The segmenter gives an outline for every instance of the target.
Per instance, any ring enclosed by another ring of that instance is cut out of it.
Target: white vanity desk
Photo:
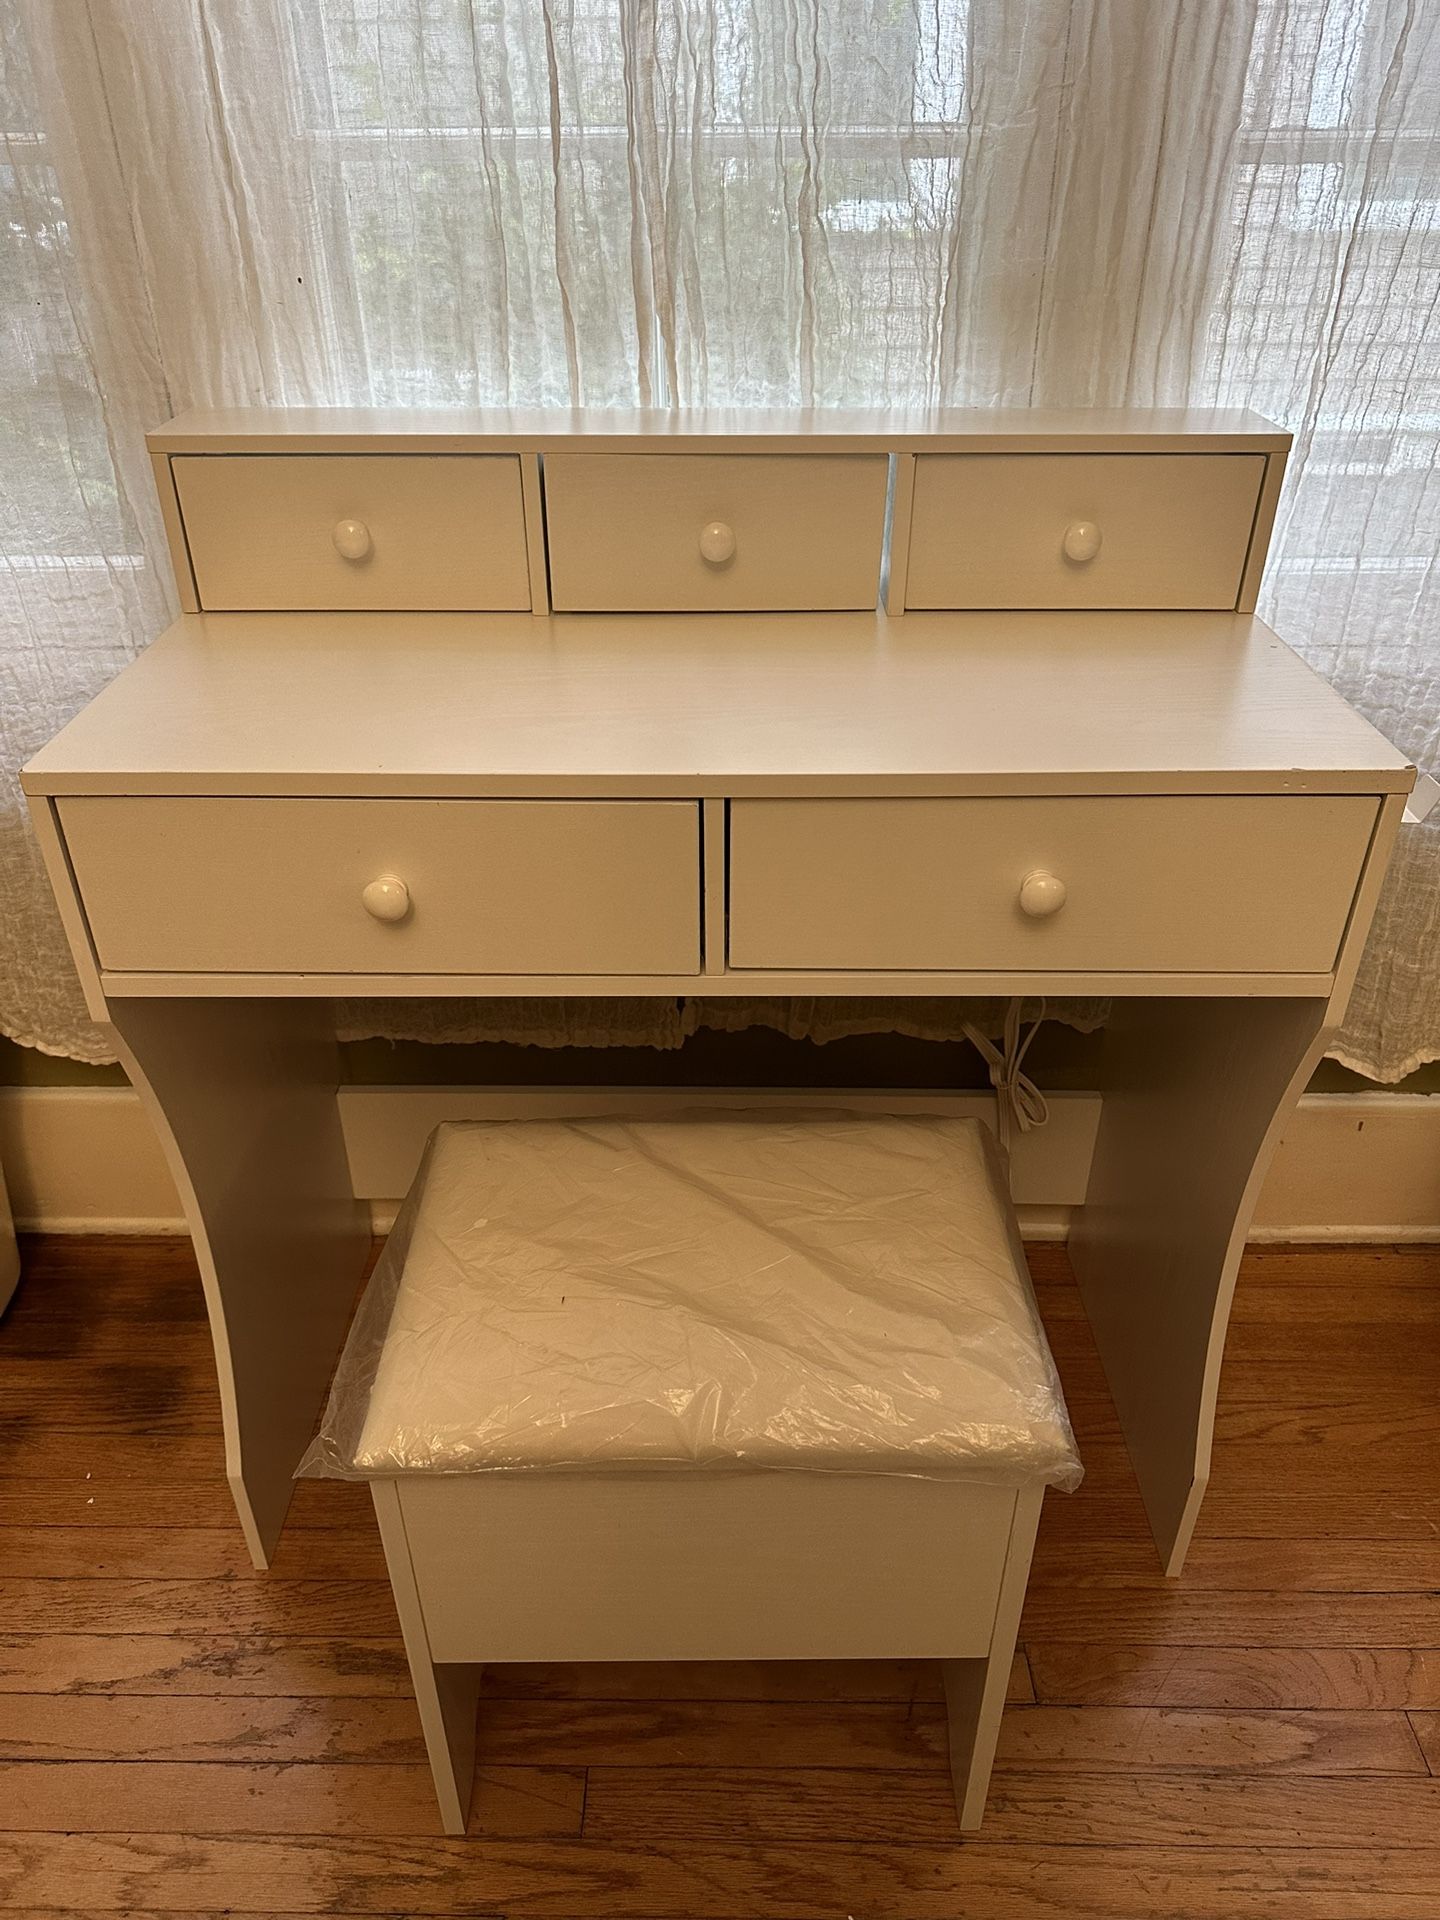
[[[215,1333],[231,1486],[257,1564],[265,1564],[344,1328],[368,1238],[336,1117],[332,995],[1113,994],[1096,1158],[1072,1253],[1163,1560],[1178,1572],[1203,1495],[1228,1305],[1251,1211],[1277,1132],[1343,1009],[1413,771],[1251,613],[1287,437],[1248,416],[463,416],[246,413],[187,417],[151,439],[187,614],[31,763],[24,777],[93,1013],[107,1022],[163,1133],[195,1238]],[[871,607],[888,554],[888,614]]]

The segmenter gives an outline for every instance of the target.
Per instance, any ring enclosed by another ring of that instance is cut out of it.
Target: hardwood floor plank
[[[940,1704],[944,1697],[939,1663],[922,1661],[750,1662],[718,1663],[503,1664],[485,1669],[483,1697],[508,1700],[667,1701],[910,1703]],[[1011,1699],[1031,1698],[1027,1668],[1018,1652],[1011,1680]]]
[[[761,1768],[608,1766],[590,1770],[583,1831],[587,1841],[609,1844],[712,1846],[752,1842],[758,1845],[959,1845],[960,1837],[949,1771],[938,1763],[928,1772],[874,1768]]]
[[[1185,1563],[1184,1584],[1187,1590],[1383,1593],[1433,1593],[1440,1585],[1440,1552],[1434,1542],[1374,1540],[1351,1542],[1321,1539],[1272,1541],[1258,1554],[1253,1541],[1203,1538],[1195,1541]],[[1047,1536],[1038,1541],[1031,1579],[1057,1584],[1159,1589],[1163,1582],[1154,1551],[1142,1540],[1121,1542],[1093,1537],[1086,1548],[1073,1540],[1057,1540]]]
[[[134,1356],[138,1343],[134,1318],[112,1317],[101,1304],[87,1314],[79,1305],[67,1313],[33,1311],[18,1302],[7,1313],[4,1341],[0,1343],[0,1377],[8,1378],[12,1368],[55,1363],[79,1364]],[[193,1318],[151,1318],[145,1326],[144,1349],[148,1358],[215,1371],[208,1324],[203,1314]],[[21,1300],[34,1301],[34,1295],[22,1295]]]
[[[618,1663],[530,1665],[504,1664],[486,1668],[483,1690],[486,1697],[518,1699],[791,1701],[868,1703],[881,1702],[940,1704],[944,1697],[940,1665],[935,1661],[731,1662]],[[1023,1648],[1017,1648],[1007,1687],[1007,1701],[1018,1704],[1034,1702],[1034,1690]]]
[[[81,1483],[94,1480],[140,1482],[144,1487],[160,1483],[181,1488],[192,1480],[212,1485],[217,1475],[224,1484],[223,1451],[219,1434],[148,1435],[142,1432],[116,1432],[99,1439],[92,1433],[75,1433],[45,1420],[42,1415],[13,1416],[0,1406],[0,1486],[35,1479]]]
[[[1277,1463],[1287,1471],[1333,1473],[1342,1484],[1366,1473],[1365,1458],[1374,1450],[1387,1486],[1418,1485],[1426,1459],[1432,1463],[1440,1430],[1440,1402],[1418,1401],[1408,1387],[1383,1398],[1360,1393],[1329,1400],[1316,1393],[1293,1405],[1275,1393],[1237,1402],[1223,1396],[1216,1415],[1215,1432],[1225,1469],[1254,1468],[1268,1461],[1273,1474]],[[1095,1446],[1122,1448],[1118,1420],[1101,1383],[1080,1386],[1061,1369],[1061,1377],[1084,1463]]]
[[[420,1763],[425,1759],[419,1720],[413,1699],[393,1696],[268,1699],[253,1697],[50,1696],[7,1694],[0,1719],[0,1760],[244,1761],[274,1763],[306,1761]]]
[[[3,1560],[6,1576],[39,1579],[254,1579],[254,1569],[234,1524],[228,1527],[159,1530],[153,1535],[122,1527],[16,1527],[5,1531]],[[317,1530],[300,1539],[282,1538],[269,1579],[388,1579],[377,1531],[372,1521],[366,1528]]]
[[[1423,1376],[1437,1363],[1416,1326],[1440,1331],[1440,1296],[1415,1289],[1396,1289],[1393,1298],[1413,1310],[1402,1318],[1389,1311],[1384,1318],[1371,1318],[1370,1302],[1363,1303],[1364,1318],[1313,1320],[1305,1325],[1303,1344],[1297,1346],[1295,1317],[1281,1308],[1303,1297],[1287,1291],[1277,1295],[1275,1320],[1233,1322],[1227,1337],[1224,1360],[1226,1387],[1246,1389],[1243,1398],[1271,1383],[1301,1395],[1318,1387],[1341,1394],[1358,1383],[1391,1391],[1404,1387],[1406,1371],[1418,1367]],[[1049,1341],[1058,1363],[1088,1389],[1104,1376],[1088,1322],[1060,1318]],[[1343,1295],[1354,1315],[1361,1312],[1351,1295]]]
[[[340,1764],[175,1763],[159,1760],[151,1762],[0,1763],[0,1796],[5,1830],[104,1833],[174,1832],[178,1825],[189,1831],[268,1835],[440,1836],[441,1828],[430,1770],[426,1764]],[[564,1838],[580,1834],[586,1782],[583,1769],[485,1768],[478,1770],[469,1837]]]
[[[1345,1246],[1285,1245],[1249,1249],[1242,1262],[1241,1286],[1261,1277],[1267,1284],[1288,1286],[1302,1292],[1312,1292],[1317,1285],[1343,1288],[1359,1299],[1365,1299],[1375,1287],[1408,1286],[1432,1291],[1440,1278],[1440,1247],[1434,1244],[1404,1242]]]
[[[1272,1646],[1345,1644],[1404,1649],[1440,1645],[1440,1594],[1354,1594],[1268,1592],[1238,1593],[1188,1589],[1182,1579],[1161,1592],[1083,1586],[1067,1591],[1046,1584],[1030,1590],[1020,1630],[1025,1644],[1064,1641],[1177,1644],[1188,1646]]]
[[[94,1447],[108,1447],[112,1441],[134,1437],[158,1439],[208,1439],[216,1447],[220,1446],[221,1426],[218,1396],[213,1406],[202,1403],[197,1394],[186,1392],[166,1369],[128,1369],[125,1381],[96,1382],[93,1395],[78,1391],[60,1408],[48,1412],[43,1405],[43,1388],[24,1395],[5,1389],[4,1429],[12,1433],[22,1429],[27,1422],[40,1418]]]
[[[12,1908],[240,1915],[337,1911],[354,1914],[423,1916],[498,1914],[564,1920],[582,1914],[602,1920],[726,1920],[762,1912],[779,1920],[832,1920],[846,1914],[878,1920],[952,1920],[970,1912],[990,1920],[1212,1920],[1433,1920],[1440,1900],[1440,1849],[1128,1848],[1120,1858],[1086,1846],[722,1846],[668,1849],[564,1843],[217,1837],[151,1834],[105,1836],[38,1834],[7,1837],[0,1845],[0,1892]]]
[[[12,1311],[55,1317],[68,1307],[81,1313],[112,1315],[129,1302],[142,1314],[147,1309],[157,1317],[184,1317],[179,1310],[186,1307],[194,1318],[203,1320],[205,1311],[193,1248],[188,1236],[113,1236],[97,1235],[21,1235],[22,1278]]]
[[[1344,1291],[1361,1303],[1375,1290],[1403,1286],[1433,1291],[1440,1273],[1440,1249],[1433,1242],[1364,1244],[1281,1244],[1248,1247],[1243,1257],[1236,1292],[1237,1303],[1256,1285],[1285,1287],[1307,1295],[1322,1287]],[[1067,1297],[1077,1293],[1065,1246],[1056,1241],[1027,1243],[1026,1256],[1037,1291],[1054,1288]]]
[[[1083,1706],[1206,1707],[1221,1709],[1440,1709],[1440,1649],[1333,1647],[1218,1647],[1094,1645],[1032,1641],[1027,1648],[1037,1698],[1043,1703]]]
[[[1065,1846],[1113,1849],[1119,1859],[1131,1848],[1281,1847],[1304,1848],[1431,1847],[1440,1822],[1440,1781],[1424,1775],[1323,1778],[1273,1773],[1253,1780],[1233,1775],[1154,1773],[1128,1779],[1113,1773],[1029,1773],[1002,1763],[995,1774],[984,1826],[966,1847]],[[744,1839],[762,1845],[858,1843],[953,1844],[957,1837],[948,1780],[944,1772],[826,1769],[760,1769],[605,1767],[590,1773],[584,1828],[586,1838],[613,1844],[710,1846]]]
[[[1440,1334],[1440,1282],[1432,1290],[1393,1288],[1383,1314],[1376,1314],[1374,1301],[1345,1294],[1357,1316],[1349,1321],[1316,1321],[1305,1324],[1303,1344],[1296,1345],[1297,1324],[1293,1311],[1268,1324],[1249,1319],[1233,1327],[1227,1338],[1225,1360],[1241,1376],[1266,1374],[1290,1382],[1300,1393],[1320,1379],[1342,1393],[1347,1380],[1375,1375],[1379,1385],[1396,1386],[1396,1369],[1419,1373],[1423,1379],[1440,1370],[1440,1352],[1414,1330],[1417,1323],[1396,1314],[1392,1303],[1405,1300],[1417,1309],[1428,1309],[1428,1317],[1420,1322]],[[1293,1305],[1301,1296],[1291,1290],[1283,1295]]]
[[[1329,1400],[1317,1395],[1302,1405],[1237,1404],[1226,1399],[1216,1415],[1216,1441],[1241,1451],[1258,1443],[1270,1447],[1303,1449],[1313,1454],[1345,1452],[1351,1475],[1364,1472],[1363,1454],[1372,1447],[1383,1458],[1385,1478],[1395,1485],[1395,1476],[1423,1460],[1428,1445],[1433,1463],[1433,1443],[1440,1434],[1440,1404],[1417,1404],[1407,1391],[1389,1404],[1378,1405],[1368,1396]]]
[[[1008,1714],[1002,1722],[998,1755],[1006,1765],[1027,1770],[1103,1771],[1136,1774],[1157,1771],[1239,1772],[1254,1777],[1277,1772],[1323,1775],[1424,1772],[1424,1761],[1404,1712],[1367,1711],[1243,1712],[1200,1709],[1041,1706]]]
[[[1227,1478],[1209,1488],[1197,1535],[1197,1544],[1212,1540],[1283,1542],[1290,1539],[1344,1542],[1359,1540],[1434,1543],[1440,1539],[1440,1491],[1395,1492],[1305,1484],[1251,1488],[1232,1487]],[[1102,1484],[1087,1461],[1089,1477],[1076,1494],[1047,1497],[1042,1513],[1040,1540],[1149,1541],[1150,1532],[1137,1489]]]
[[[328,1695],[411,1695],[411,1684],[400,1638],[308,1640],[250,1636],[204,1636],[0,1633],[0,1693],[310,1697]],[[485,1693],[506,1698],[898,1702],[940,1704],[943,1694],[938,1662],[734,1662],[711,1664],[495,1666],[485,1672]],[[1034,1692],[1023,1651],[1016,1651],[1007,1698],[1014,1703],[1033,1702]]]
[[[161,1474],[152,1479],[109,1477],[102,1462],[87,1478],[83,1473],[73,1478],[5,1478],[0,1462],[0,1525],[9,1528],[42,1527],[108,1527],[147,1530],[199,1528],[234,1531],[236,1510],[223,1477],[173,1482]],[[308,1480],[298,1482],[279,1548],[282,1557],[295,1547],[299,1535],[331,1528],[353,1531],[375,1526],[369,1489],[359,1483]]]
[[[1323,1279],[1309,1287],[1278,1284],[1268,1275],[1262,1275],[1237,1293],[1231,1327],[1237,1330],[1263,1326],[1312,1330],[1324,1327],[1435,1325],[1434,1282],[1403,1284],[1368,1283],[1363,1293],[1342,1285],[1325,1284]]]
[[[571,1764],[592,1767],[611,1765],[813,1766],[933,1768],[943,1763],[948,1750],[944,1708],[937,1704],[766,1702],[501,1699],[482,1697],[479,1725],[480,1748],[490,1762],[550,1766],[562,1750]]]
[[[49,1423],[73,1432],[219,1433],[220,1417],[213,1362],[179,1363],[116,1357],[91,1361],[0,1364],[0,1393],[8,1418],[42,1417]],[[8,1352],[8,1346],[0,1344],[0,1356]]]
[[[1384,1440],[1375,1438],[1376,1455],[1366,1464],[1367,1441],[1326,1432],[1322,1408],[1288,1413],[1286,1419],[1308,1422],[1308,1440],[1238,1438],[1233,1432],[1217,1445],[1211,1487],[1218,1493],[1272,1499],[1291,1488],[1300,1499],[1338,1491],[1410,1502],[1434,1497],[1435,1441],[1420,1432],[1397,1441],[1394,1455],[1383,1452]],[[1094,1491],[1125,1492],[1133,1485],[1133,1472],[1122,1442],[1109,1436],[1080,1433],[1081,1455],[1087,1479]],[[1207,1532],[1216,1528],[1206,1497]],[[1072,1498],[1077,1504],[1086,1492],[1085,1484]]]
[[[398,1627],[389,1584],[373,1581],[268,1581],[261,1575],[248,1581],[48,1580],[0,1579],[0,1615],[11,1632],[145,1633],[164,1621],[178,1634],[290,1634],[305,1638],[390,1636]]]
[[[913,1711],[851,1702],[816,1708],[805,1702],[490,1700],[481,1708],[481,1750],[496,1763],[558,1764],[560,1754],[585,1767],[650,1766],[932,1767],[948,1752],[941,1710],[918,1704]],[[1013,1711],[1002,1723],[1000,1753],[1012,1766],[1146,1771],[1158,1769],[1269,1771],[1424,1773],[1424,1762],[1403,1712],[1226,1712],[1184,1709],[1038,1707]]]
[[[300,1639],[249,1635],[185,1637],[167,1634],[0,1634],[0,1693],[106,1694],[110,1695],[312,1697],[331,1695],[410,1697],[413,1689],[399,1632],[390,1638]]]

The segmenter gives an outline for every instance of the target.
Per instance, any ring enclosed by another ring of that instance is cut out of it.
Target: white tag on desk
[[[1427,818],[1440,799],[1440,781],[1428,774],[1422,772],[1417,775],[1416,783],[1405,808],[1404,819],[1408,824],[1419,824]]]

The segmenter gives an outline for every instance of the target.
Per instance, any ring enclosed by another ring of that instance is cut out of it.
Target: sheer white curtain
[[[1440,6],[1373,0],[576,0],[0,0],[0,248],[0,721],[6,777],[0,862],[0,1027],[26,1041],[94,1059],[104,1048],[85,1020],[12,781],[18,763],[161,627],[170,595],[141,437],[145,426],[194,403],[773,402],[1251,404],[1295,430],[1298,451],[1264,609],[1280,630],[1422,764],[1440,755],[1437,436],[1440,432]],[[1440,1052],[1440,826],[1407,829],[1341,1053],[1387,1079]]]

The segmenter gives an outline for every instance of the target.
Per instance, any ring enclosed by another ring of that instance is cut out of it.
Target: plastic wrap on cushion
[[[438,1128],[356,1314],[320,1433],[299,1471],[358,1478],[420,1471],[775,1468],[1077,1484],[1081,1473],[1058,1380],[1041,1327],[992,1136],[977,1120],[746,1110],[645,1118],[445,1124]]]

